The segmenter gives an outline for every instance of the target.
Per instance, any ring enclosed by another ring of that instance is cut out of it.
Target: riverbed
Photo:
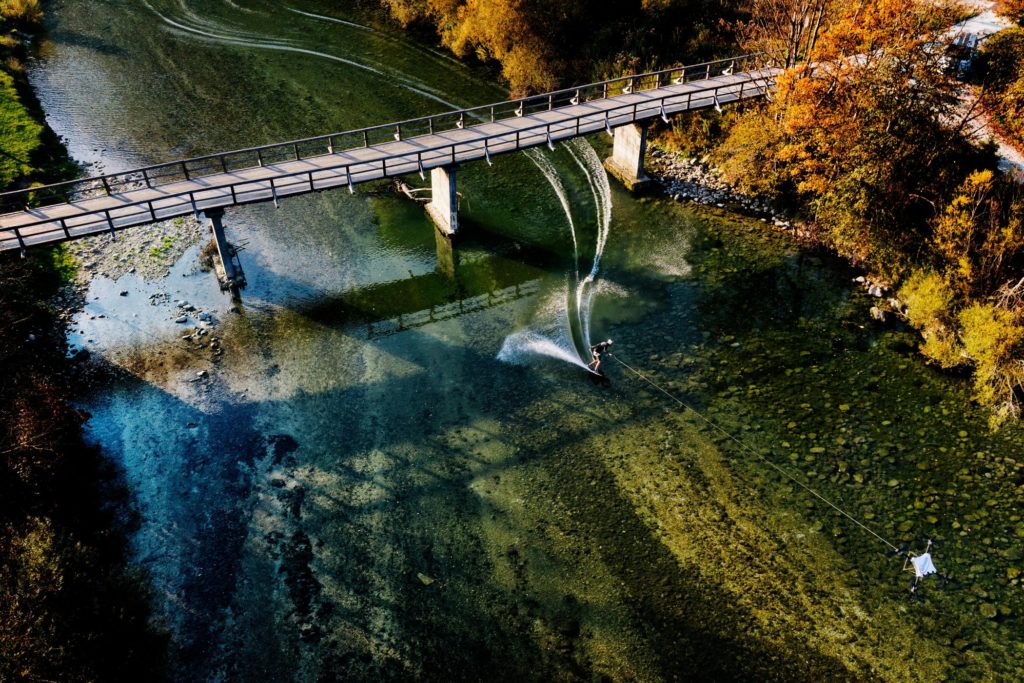
[[[965,382],[924,365],[909,331],[870,319],[873,299],[852,281],[858,274],[826,254],[803,250],[755,219],[655,196],[635,199],[587,164],[607,153],[607,137],[596,136],[584,145],[541,152],[544,162],[520,154],[460,168],[462,232],[451,263],[422,208],[384,185],[229,210],[228,235],[239,247],[248,285],[234,301],[202,266],[195,226],[167,224],[144,238],[88,247],[117,255],[96,266],[68,344],[89,351],[99,381],[83,399],[88,435],[124,473],[139,520],[131,540],[133,562],[150,576],[157,619],[171,635],[171,677],[176,680],[646,680],[1020,679],[1021,669],[1023,434],[1017,426],[993,432]],[[56,0],[30,73],[49,121],[76,159],[105,171],[352,128],[504,98],[492,77],[375,20],[373,8],[324,1]],[[497,357],[509,336],[527,329],[558,337],[578,275],[591,269],[607,203],[612,206],[589,323],[595,339],[615,339],[604,382],[557,358],[523,353],[507,363]],[[931,537],[939,572],[910,595],[910,575],[885,543],[920,550]],[[843,508],[878,538],[812,495],[789,476]],[[131,263],[175,255],[159,274]],[[684,408],[614,359],[620,358],[688,407]]]

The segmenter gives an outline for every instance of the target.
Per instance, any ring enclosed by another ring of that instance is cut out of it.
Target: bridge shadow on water
[[[97,407],[93,435],[121,457],[145,520],[138,538],[141,563],[150,569],[172,615],[179,667],[193,681],[223,670],[232,678],[291,678],[307,659],[318,661],[323,680],[423,678],[461,680],[585,679],[595,676],[583,646],[594,625],[621,622],[654,653],[653,669],[663,678],[798,680],[852,678],[839,661],[796,645],[782,647],[745,631],[754,619],[736,597],[681,566],[618,487],[605,459],[578,446],[663,414],[659,404],[638,404],[618,388],[593,388],[574,370],[546,371],[505,366],[470,346],[407,327],[376,343],[414,370],[361,383],[256,400],[200,381],[174,393],[109,362],[104,368],[116,390]],[[617,581],[621,592],[609,603],[579,598],[569,586],[556,602],[538,590],[543,574],[569,561],[542,530],[519,527],[523,520],[480,497],[473,485],[525,469],[539,469],[551,483],[538,492],[558,499],[546,524],[567,529],[579,546],[598,549],[596,562]],[[372,321],[382,311],[403,315],[527,277],[553,270],[558,259],[540,252],[504,281],[476,273],[459,284],[429,285],[441,298],[394,301],[407,285],[377,285],[319,302],[307,302],[290,311],[325,332]],[[521,544],[495,549],[481,526],[492,523],[510,528]],[[771,284],[788,291],[787,268],[763,271],[750,285],[760,291]],[[651,290],[666,286],[638,275],[633,278]],[[274,357],[254,335],[256,355]],[[243,315],[238,325],[260,325]],[[502,575],[518,576],[511,587]],[[416,574],[434,578],[427,586]]]

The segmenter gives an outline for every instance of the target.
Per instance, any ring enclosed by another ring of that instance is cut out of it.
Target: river
[[[149,575],[157,623],[170,633],[174,680],[626,680],[1019,679],[1021,671],[1023,433],[1015,426],[993,433],[964,380],[938,373],[918,359],[910,332],[870,321],[870,297],[851,281],[857,274],[825,254],[801,249],[756,220],[658,198],[633,198],[591,166],[607,149],[607,137],[598,136],[582,145],[469,165],[459,171],[463,225],[454,268],[446,266],[425,211],[382,185],[230,210],[225,220],[249,281],[238,303],[222,292],[191,246],[164,279],[96,274],[68,342],[90,350],[105,379],[83,400],[88,435],[124,473],[137,519],[131,540],[133,563]],[[504,98],[491,77],[375,21],[376,4],[297,0],[54,0],[30,75],[52,125],[78,161],[108,170],[364,126]],[[595,339],[613,337],[618,355],[693,408],[684,410],[610,358],[607,382],[594,382],[572,364],[533,353],[497,358],[510,335],[533,330],[571,349],[564,332],[578,270],[588,272],[604,227],[607,232],[590,322]],[[934,561],[949,582],[931,576],[912,597],[902,557],[706,423],[706,417],[897,545],[938,541]],[[200,326],[181,302],[209,314],[213,324]]]

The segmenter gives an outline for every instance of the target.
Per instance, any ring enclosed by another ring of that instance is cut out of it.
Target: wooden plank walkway
[[[151,223],[210,209],[267,201],[340,187],[352,190],[357,184],[389,177],[424,172],[432,168],[477,160],[685,111],[702,109],[764,96],[781,70],[772,68],[713,76],[709,67],[707,77],[630,93],[631,85],[619,94],[581,102],[580,90],[563,106],[553,106],[554,96],[545,96],[551,109],[474,123],[459,112],[459,124],[451,129],[388,142],[340,150],[300,158],[297,144],[294,159],[257,165],[155,185],[135,183],[138,187],[111,191],[105,177],[95,196],[0,215],[0,251],[60,242]],[[398,138],[402,138],[401,124],[393,124]],[[480,118],[479,109],[464,112]],[[187,162],[179,162],[188,178]],[[219,161],[228,169],[222,154]]]

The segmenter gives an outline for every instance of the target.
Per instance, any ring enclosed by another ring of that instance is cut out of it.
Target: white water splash
[[[553,164],[544,155],[539,149],[528,149],[523,152],[537,167],[545,177],[554,190],[564,211],[569,226],[573,244],[574,254],[574,265],[578,272],[578,245],[573,217],[567,192]]]
[[[591,188],[595,204],[597,231],[597,237],[594,255],[590,272],[578,284],[576,290],[576,309],[579,320],[583,343],[586,348],[591,347],[591,313],[593,297],[596,290],[595,283],[600,267],[600,262],[607,239],[611,220],[612,208],[610,185],[602,164],[593,148],[584,139],[574,139],[565,145],[574,160],[584,173]]]
[[[549,305],[542,308],[534,325],[507,337],[498,356],[501,361],[520,364],[533,353],[560,359],[588,369],[573,338],[573,321],[579,330],[582,348],[590,348],[591,308],[595,292],[599,290],[598,273],[610,226],[612,210],[611,191],[606,173],[595,151],[584,139],[575,139],[564,145],[585,176],[594,200],[597,234],[594,255],[589,273],[581,281],[579,270],[579,249],[572,209],[566,189],[554,166],[544,153],[538,150],[528,150],[526,154],[542,173],[554,190],[565,213],[574,247],[574,271],[566,289],[553,298],[554,308]]]
[[[501,361],[518,365],[526,364],[530,357],[537,355],[546,356],[588,369],[573,343],[568,311],[565,305],[570,287],[568,283],[565,288],[554,292],[545,299],[538,308],[536,321],[533,326],[516,332],[506,337],[497,357]]]

